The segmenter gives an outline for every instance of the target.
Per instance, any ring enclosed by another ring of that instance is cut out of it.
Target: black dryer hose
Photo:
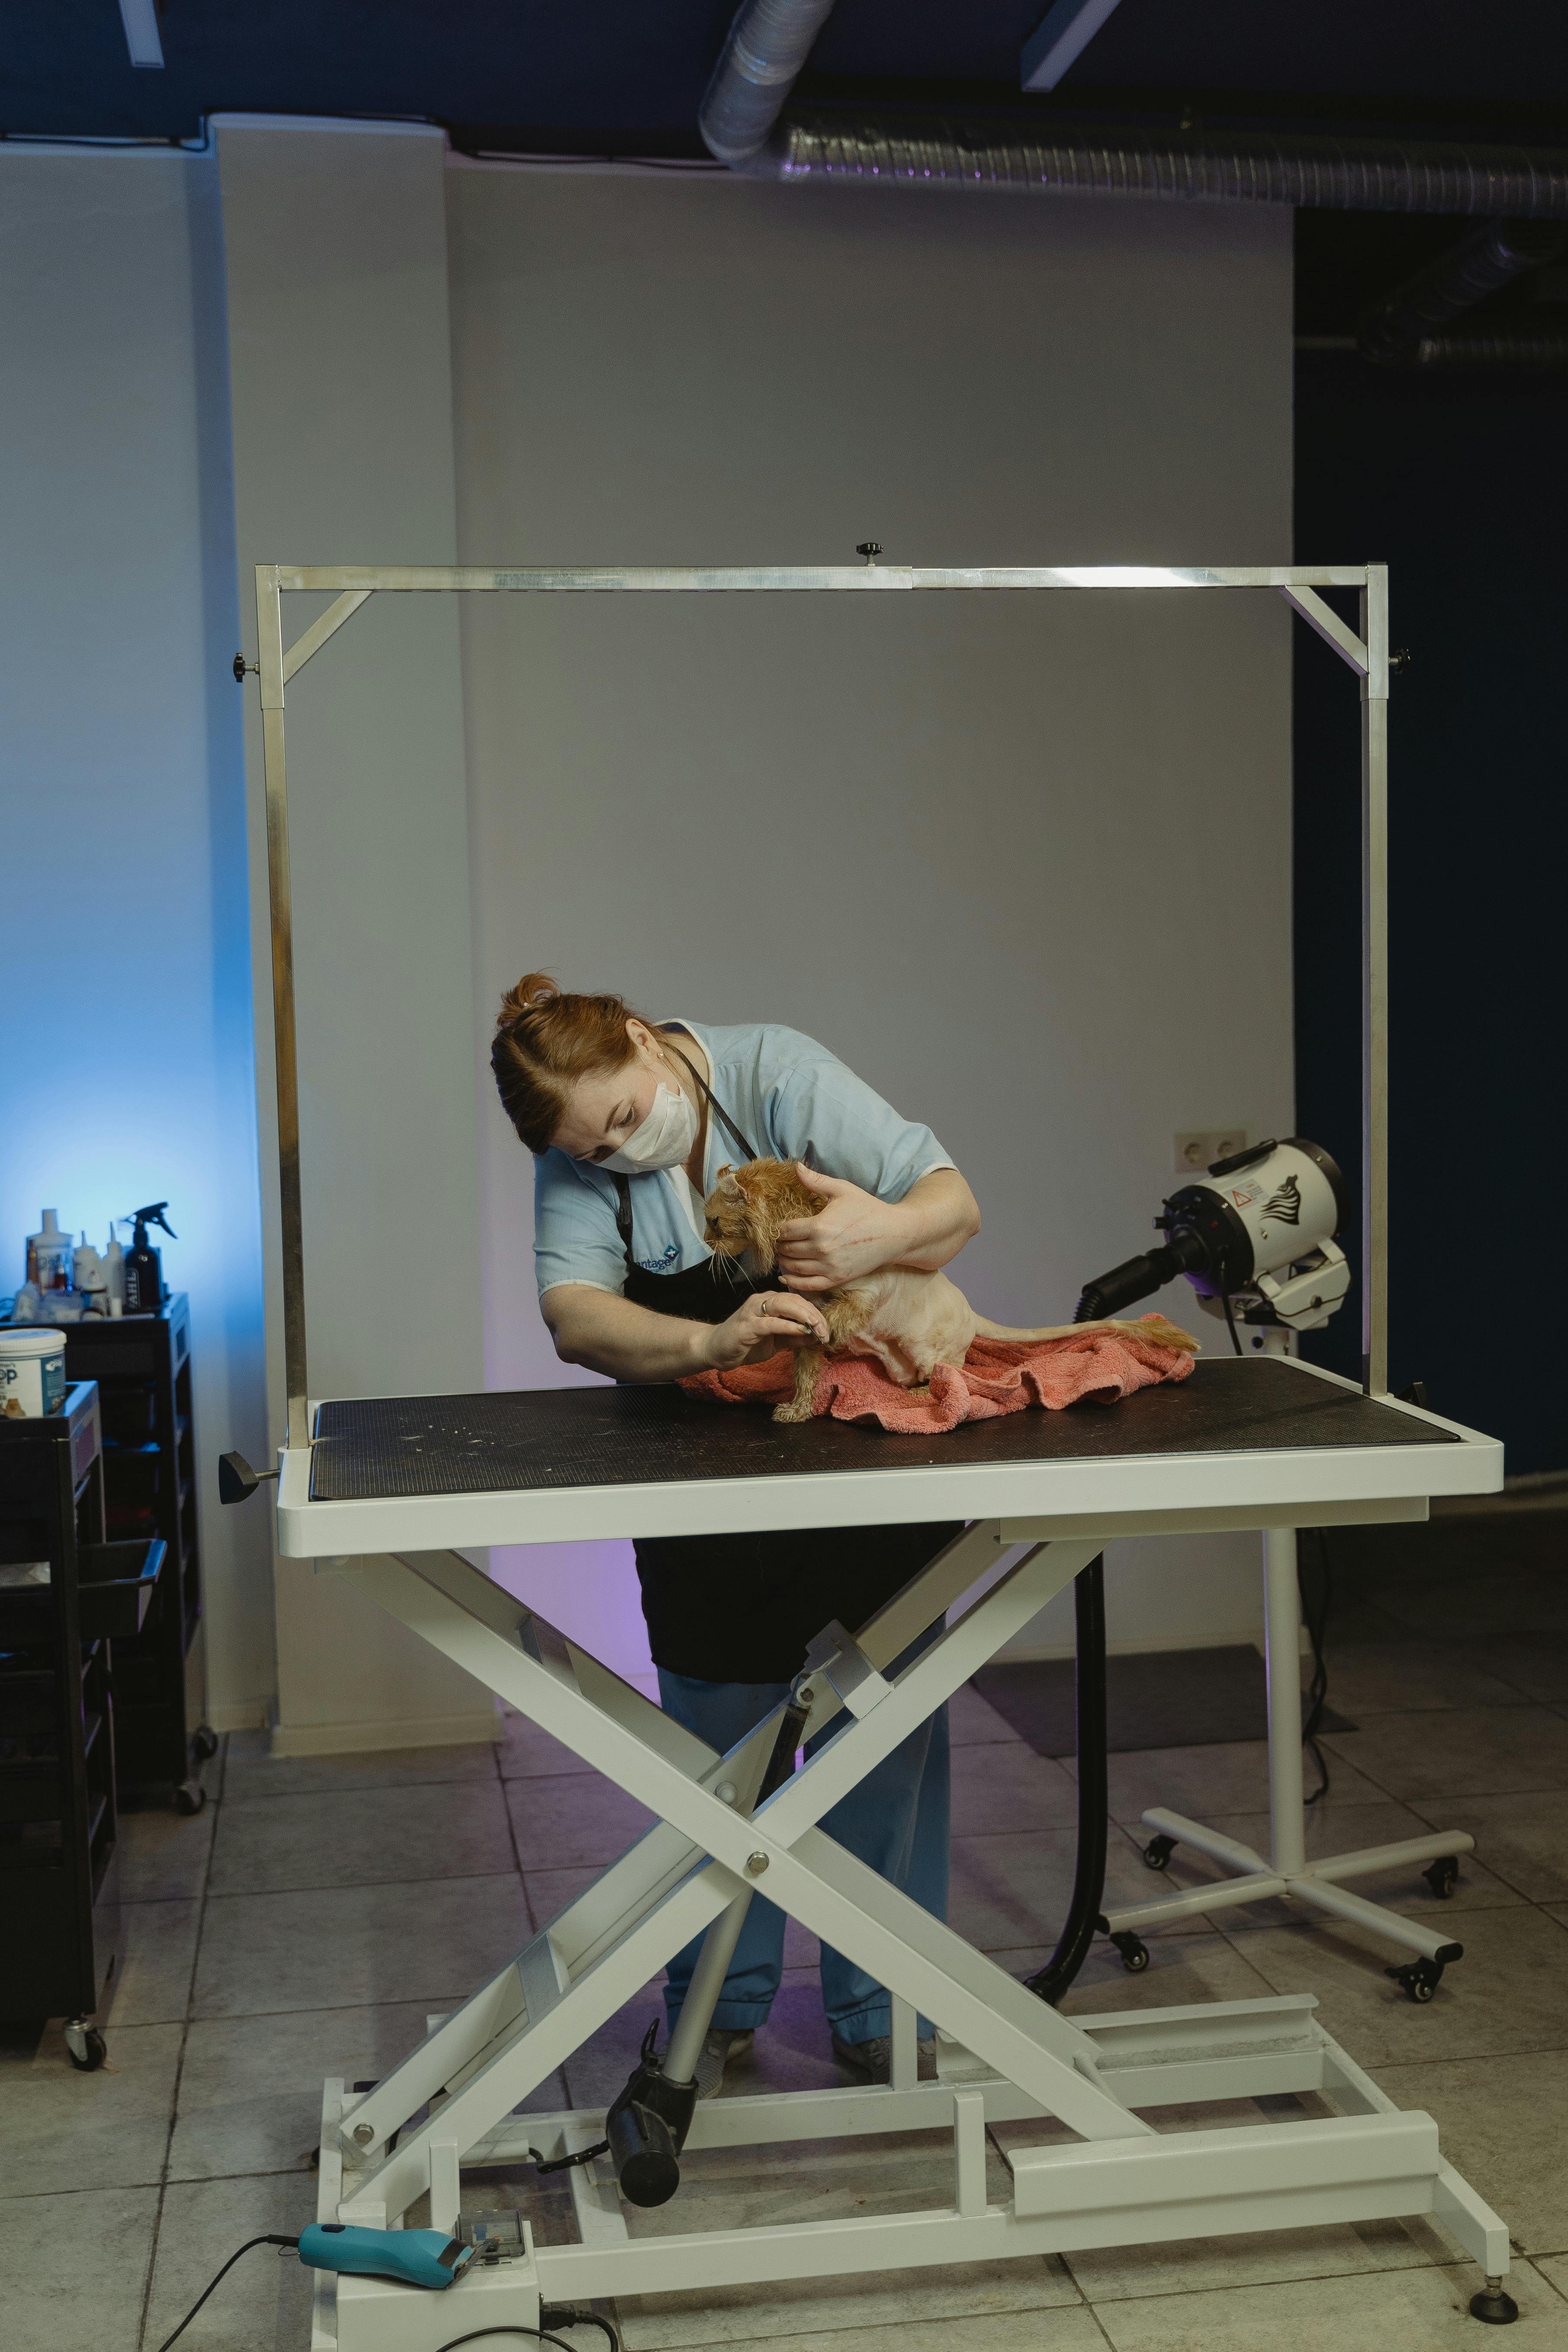
[[[1075,1881],[1068,1915],[1050,1960],[1024,1982],[1028,1990],[1054,2006],[1068,1990],[1079,1972],[1101,1922],[1108,1853],[1108,1785],[1106,1648],[1103,1562],[1101,1554],[1079,1572],[1075,1584],[1076,1673],[1076,1729],[1078,1769],[1078,1826]]]
[[[1103,1554],[1080,1570],[1075,1582],[1075,1693],[1078,1776],[1078,1820],[1075,1880],[1068,1914],[1050,1960],[1025,1980],[1026,1988],[1054,2006],[1067,1992],[1079,1972],[1102,1919],[1108,1850],[1108,1782],[1106,1651]],[[1080,1297],[1074,1322],[1100,1319],[1106,1312],[1098,1286],[1091,1286]]]

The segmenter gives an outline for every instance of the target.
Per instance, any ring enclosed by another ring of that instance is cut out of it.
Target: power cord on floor
[[[447,2341],[437,2352],[458,2352],[458,2347],[499,2336],[513,2335],[556,2346],[559,2352],[573,2352],[573,2348],[552,2334],[531,2328],[519,2323],[497,2322]]]
[[[586,2165],[609,2150],[610,2143],[605,2139],[591,2146],[555,2159],[546,2159],[539,2150],[530,2147],[527,2152],[529,2160],[541,2176]]]
[[[260,2245],[273,2245],[282,2248],[298,2249],[299,2238],[269,2234],[254,2238],[239,2248],[220,2269],[176,2327],[159,2348],[159,2352],[168,2352],[227,2273],[245,2253]]]
[[[621,2340],[613,2324],[597,2313],[574,2307],[544,2305],[541,2310],[542,2329],[536,2330],[517,2323],[497,2323],[447,2341],[437,2352],[458,2352],[458,2347],[494,2335],[515,2334],[560,2347],[560,2352],[574,2352],[574,2347],[562,2344],[560,2338],[549,2331],[554,2327],[598,2326],[607,2337],[611,2352],[622,2352]]]
[[[596,2312],[569,2305],[544,2306],[541,2310],[541,2327],[533,2328],[519,2323],[496,2322],[452,2339],[438,2348],[438,2352],[457,2352],[459,2347],[497,2336],[516,2335],[557,2347],[559,2352],[575,2351],[550,2330],[558,2327],[596,2326],[605,2335],[611,2352],[622,2352],[621,2339],[614,2324]],[[296,2252],[300,2244],[299,2237],[267,2233],[247,2242],[229,2257],[158,2351],[168,2352],[229,2271],[247,2252],[263,2244]]]
[[[555,2327],[595,2326],[603,2331],[612,2352],[622,2352],[621,2340],[615,2326],[602,2315],[587,2309],[566,2306],[542,2306],[542,2324]]]

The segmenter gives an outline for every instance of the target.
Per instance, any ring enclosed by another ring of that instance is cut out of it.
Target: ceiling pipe
[[[1437,331],[1494,291],[1558,257],[1568,232],[1552,220],[1490,220],[1474,230],[1363,314],[1356,344],[1363,357],[1382,364],[1560,364],[1565,339],[1552,334],[1496,334],[1477,339]]]
[[[699,126],[712,155],[732,167],[747,164],[764,144],[823,25],[832,10],[834,0],[742,0],[699,110]]]
[[[775,121],[765,142],[735,162],[748,174],[794,183],[822,181],[889,186],[1043,194],[1074,193],[1182,202],[1267,203],[1299,208],[1568,221],[1568,151],[1299,135],[1161,133],[1110,127],[1093,132],[1047,115],[921,115],[799,107]]]
[[[1486,145],[1235,133],[1054,131],[1048,117],[1034,115],[921,115],[802,108],[782,111],[835,0],[742,0],[699,110],[700,129],[714,157],[751,177],[972,191],[1137,196],[1163,202],[1273,204],[1291,207],[1481,218],[1485,226],[1368,312],[1357,345],[1365,358],[1425,365],[1555,366],[1568,361],[1568,339],[1552,334],[1458,337],[1435,331],[1498,287],[1552,257],[1563,240],[1548,225],[1568,222],[1568,152]]]

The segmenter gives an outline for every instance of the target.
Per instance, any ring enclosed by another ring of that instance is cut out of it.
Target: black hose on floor
[[[1025,1982],[1027,1989],[1054,2006],[1068,1990],[1081,1969],[1102,1916],[1108,1850],[1108,1785],[1106,1648],[1103,1559],[1101,1554],[1079,1571],[1075,1583],[1076,1662],[1075,1693],[1078,1769],[1078,1829],[1075,1880],[1068,1912],[1051,1958]]]

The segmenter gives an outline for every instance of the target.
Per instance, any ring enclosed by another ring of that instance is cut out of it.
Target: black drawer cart
[[[159,1538],[105,1543],[98,1391],[92,1383],[70,1385],[59,1412],[43,1418],[0,1420],[0,1900],[5,1904],[5,1931],[0,1937],[0,2017],[17,2022],[63,2015],[71,2063],[89,2071],[102,2063],[106,2046],[95,2021],[117,1959],[120,1926],[112,1641],[134,1633],[149,1614],[166,1550]]]
[[[115,1643],[116,1761],[121,1794],[130,1802],[173,1801],[180,1811],[196,1813],[205,1798],[193,1769],[216,1751],[216,1738],[203,1720],[200,1571],[189,1311],[185,1294],[172,1294],[158,1312],[110,1320],[94,1318],[64,1328],[68,1380],[97,1381],[100,1399],[105,1513],[110,1539],[163,1539],[168,1558],[142,1631]]]

